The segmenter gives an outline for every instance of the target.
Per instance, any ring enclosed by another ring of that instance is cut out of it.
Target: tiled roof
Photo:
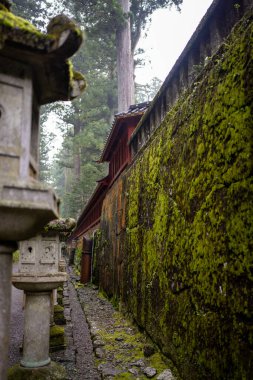
[[[115,114],[114,120],[112,124],[112,126],[108,133],[105,141],[103,151],[102,149],[99,161],[100,162],[107,148],[115,127],[118,122],[122,120],[126,119],[130,117],[134,117],[139,115],[143,115],[149,107],[150,103],[152,102],[144,102],[138,104],[130,105],[130,106],[127,112],[126,112]]]

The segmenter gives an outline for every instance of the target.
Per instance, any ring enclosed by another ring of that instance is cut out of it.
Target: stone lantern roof
[[[51,221],[45,226],[42,235],[48,236],[52,236],[59,235],[60,239],[60,241],[65,241],[69,236],[72,232],[73,230],[76,226],[76,220],[72,218],[60,218]]]
[[[71,62],[67,59],[77,51],[83,39],[81,31],[71,19],[64,15],[57,16],[50,21],[48,25],[46,34],[41,32],[30,23],[22,18],[14,15],[10,10],[10,4],[9,0],[0,0],[0,44],[1,56],[6,58],[15,59],[26,64],[31,65],[33,72],[33,80],[38,98],[39,105],[45,104],[59,100],[70,100],[79,95],[84,89],[86,84],[83,76],[79,73],[74,71]]]
[[[76,224],[76,220],[72,218],[60,218],[51,221],[45,226],[44,231],[46,232],[50,231],[59,232],[70,232],[75,228]]]

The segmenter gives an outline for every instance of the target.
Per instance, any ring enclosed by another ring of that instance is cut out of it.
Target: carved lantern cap
[[[49,233],[51,232],[56,233],[69,233],[75,228],[76,224],[76,220],[72,218],[58,218],[60,219],[56,219],[48,223],[44,228],[44,232]]]
[[[71,19],[64,15],[57,16],[51,20],[47,28],[47,34],[41,32],[30,23],[22,18],[14,15],[10,10],[10,0],[0,0],[0,56],[13,60],[17,59],[22,62],[31,66],[33,70],[33,78],[39,102],[40,105],[60,100],[70,100],[81,94],[86,86],[85,79],[82,74],[74,71],[71,63],[68,59],[77,51],[83,40],[82,32]],[[0,64],[0,68],[3,73],[9,69]]]

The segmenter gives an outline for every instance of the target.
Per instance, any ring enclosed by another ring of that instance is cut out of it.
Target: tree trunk
[[[131,38],[130,19],[128,18],[124,24],[118,29],[116,34],[117,48],[117,65],[118,87],[118,112],[126,112],[131,104],[133,104],[134,100],[134,88],[133,65],[133,56],[131,50]],[[121,6],[124,13],[128,14],[130,9],[130,0],[118,0]]]
[[[76,145],[74,142],[73,146],[74,150],[74,173],[76,180],[80,181],[81,163],[81,157],[80,148],[78,142]],[[79,121],[75,120],[74,125],[74,137],[75,137],[79,135],[81,129]]]

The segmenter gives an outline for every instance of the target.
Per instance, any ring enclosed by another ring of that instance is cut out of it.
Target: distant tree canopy
[[[120,2],[117,0],[109,0],[105,2],[104,0],[63,0],[64,8],[69,10],[72,14],[77,16],[78,21],[85,23],[87,32],[98,36],[111,34],[115,34],[118,28],[122,26],[128,17],[130,17],[131,25],[131,32],[132,50],[135,50],[141,34],[141,30],[145,29],[146,26],[149,21],[151,16],[157,9],[169,7],[175,5],[179,9],[184,0],[148,0],[144,1],[136,0],[129,1],[130,7],[130,11],[128,15],[124,14]]]
[[[43,127],[41,133],[41,178],[54,186],[62,200],[62,216],[67,217],[76,217],[80,212],[89,198],[96,185],[96,181],[106,174],[107,168],[96,163],[100,155],[107,133],[110,128],[115,114],[118,110],[118,96],[121,91],[119,87],[122,81],[118,85],[117,78],[120,74],[125,76],[125,83],[133,83],[134,78],[133,70],[128,72],[128,76],[125,75],[126,71],[119,62],[117,58],[120,51],[130,50],[128,65],[134,66],[134,61],[139,62],[139,56],[134,56],[134,52],[140,53],[141,49],[136,49],[142,31],[147,25],[153,12],[158,9],[175,5],[178,9],[183,0],[140,1],[136,0],[110,0],[106,1],[98,0],[40,0],[14,0],[13,12],[31,21],[39,28],[45,31],[50,18],[63,12],[76,20],[85,32],[85,41],[78,53],[72,58],[75,68],[85,74],[88,85],[83,96],[67,105],[62,103],[45,107],[43,114]],[[60,121],[63,144],[51,163],[48,157],[53,145],[53,137],[46,129],[49,123],[48,118],[52,113],[56,115]],[[143,101],[151,98],[160,85],[159,80],[154,79],[149,85],[135,85],[137,101]],[[118,37],[121,32],[123,36],[127,27],[130,28],[128,48],[120,42]],[[125,7],[129,7],[129,11],[124,12]],[[131,90],[135,89],[132,84]]]

